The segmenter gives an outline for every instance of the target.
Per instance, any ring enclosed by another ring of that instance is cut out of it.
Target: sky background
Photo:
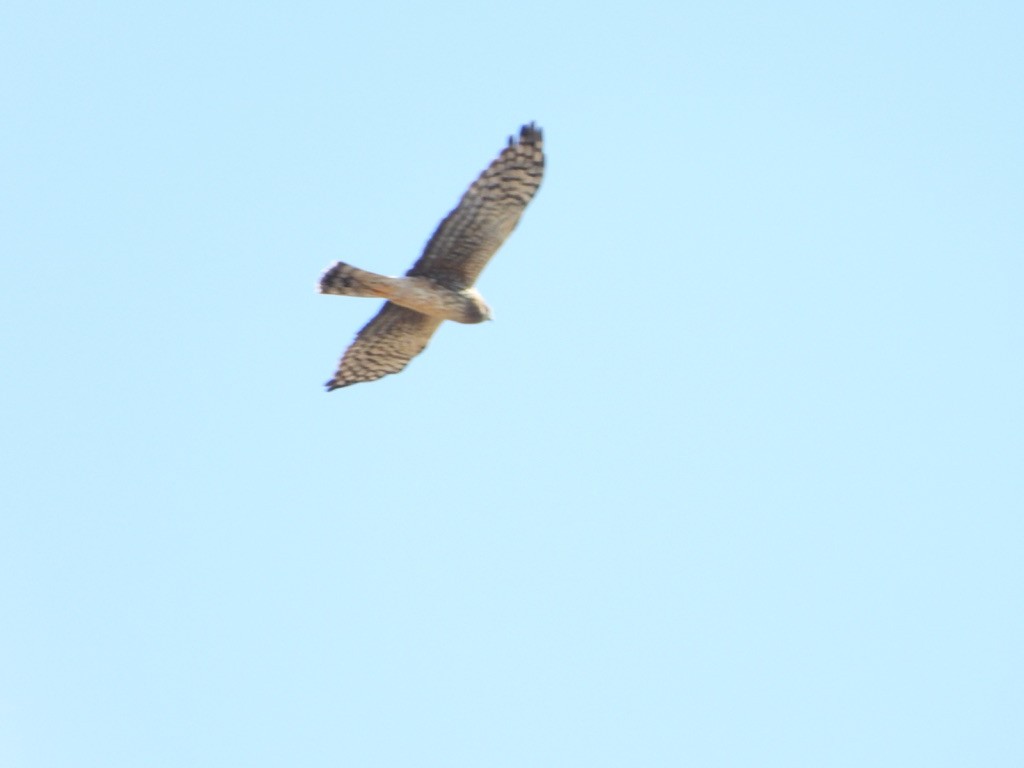
[[[0,12],[0,342],[4,374],[0,380],[0,765],[16,768],[347,766],[815,766],[1020,766],[1024,761],[1024,310],[1024,6],[1016,2],[449,3],[75,3],[7,1]],[[316,294],[318,275],[337,258],[390,275],[406,271],[441,218],[520,125],[534,119],[545,130],[547,173],[537,198],[478,284],[497,320],[477,327],[446,324],[403,374],[326,394],[321,386],[377,302]]]

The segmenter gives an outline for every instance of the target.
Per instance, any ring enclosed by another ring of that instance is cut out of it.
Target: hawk
[[[412,358],[424,350],[430,338],[444,320],[475,324],[490,319],[490,309],[473,285],[493,255],[511,233],[541,183],[544,167],[542,131],[532,123],[521,127],[518,140],[510,136],[507,146],[464,194],[458,204],[438,226],[421,255],[404,277],[386,277],[338,261],[323,274],[319,286],[319,293],[388,299],[376,316],[362,328],[344,354],[335,375],[325,384],[328,391],[402,371]]]

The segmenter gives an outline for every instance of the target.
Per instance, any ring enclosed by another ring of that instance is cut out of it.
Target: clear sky
[[[0,765],[13,768],[363,766],[487,767],[720,766],[1019,766],[1024,764],[1024,310],[1024,7],[1019,2],[421,3],[72,3],[7,1],[0,13],[0,349],[3,353],[0,494]],[[403,374],[327,394],[321,386],[377,302],[316,294],[317,277],[336,258],[391,275],[407,270],[438,222],[521,123],[543,126],[549,166],[541,191],[478,284],[497,320],[476,327],[446,324]]]

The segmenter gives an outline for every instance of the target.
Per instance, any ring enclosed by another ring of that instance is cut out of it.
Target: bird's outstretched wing
[[[329,391],[360,382],[372,381],[389,374],[397,373],[404,369],[411,359],[423,351],[431,337],[442,321],[392,303],[388,301],[373,319],[364,326],[345,353],[333,378],[325,384]]]
[[[510,137],[508,145],[468,189],[458,204],[440,224],[426,246],[422,255],[408,272],[407,276],[428,276],[447,286],[458,289],[472,286],[487,263],[512,231],[541,183],[544,167],[542,131],[532,123],[521,127],[518,141]]]

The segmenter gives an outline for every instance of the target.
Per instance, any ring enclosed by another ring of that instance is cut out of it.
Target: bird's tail
[[[337,262],[324,273],[320,280],[319,293],[328,294],[367,297],[386,297],[389,293],[387,284],[393,279],[351,266],[343,262]]]

